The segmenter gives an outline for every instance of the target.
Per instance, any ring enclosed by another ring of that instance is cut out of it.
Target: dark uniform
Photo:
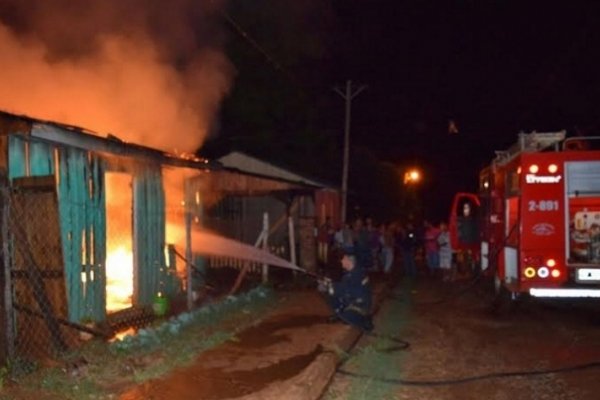
[[[336,316],[344,322],[354,326],[365,331],[370,331],[374,328],[371,317],[372,297],[372,291],[369,283],[369,279],[364,269],[355,264],[353,269],[344,273],[340,281],[332,283],[328,289],[328,300]]]

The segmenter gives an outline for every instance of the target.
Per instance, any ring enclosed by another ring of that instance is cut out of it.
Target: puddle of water
[[[176,371],[163,379],[148,382],[124,393],[118,398],[122,400],[134,400],[191,399],[218,400],[238,397],[257,392],[265,388],[270,384],[277,381],[281,382],[294,377],[312,363],[323,350],[322,346],[317,346],[313,351],[307,354],[292,357],[265,367],[239,371],[226,371],[220,368],[206,369],[199,365],[195,365],[189,368]],[[261,357],[257,355],[257,365],[259,365]]]
[[[326,323],[326,318],[319,315],[301,315],[297,316],[284,316],[267,321],[247,329],[237,335],[237,340],[235,344],[237,347],[248,348],[263,348],[288,340],[287,336],[278,332],[282,330],[303,327],[309,327],[313,325]]]

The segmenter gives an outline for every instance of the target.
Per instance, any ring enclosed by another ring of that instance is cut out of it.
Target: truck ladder
[[[555,150],[559,150],[558,144],[564,140],[567,132],[563,130],[558,132],[542,133],[535,132],[529,133],[519,133],[518,141],[507,150],[503,151],[496,151],[496,157],[493,162],[494,165],[502,165],[509,162],[520,154],[526,152],[534,152],[541,151],[551,146],[555,146]]]

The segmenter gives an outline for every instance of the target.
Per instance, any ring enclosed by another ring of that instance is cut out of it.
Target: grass
[[[399,377],[401,373],[402,362],[405,356],[398,352],[386,353],[385,349],[398,344],[385,338],[386,335],[398,336],[402,334],[409,314],[409,305],[405,302],[388,302],[386,306],[381,309],[375,324],[378,337],[369,337],[366,345],[353,349],[342,365],[342,369],[366,376],[365,378],[349,378],[348,385],[342,388],[331,387],[325,395],[324,400],[335,400],[394,399],[394,394],[398,387],[381,381],[377,378]],[[405,281],[396,291],[405,293],[410,292],[411,283]]]
[[[275,306],[274,292],[260,287],[240,296],[226,298],[220,303],[207,306],[186,315],[179,316],[139,331],[137,335],[112,343],[93,341],[77,350],[65,355],[60,366],[41,369],[17,379],[18,389],[33,399],[95,399],[114,398],[115,394],[129,386],[162,376],[176,368],[191,364],[200,353],[217,346],[229,340],[234,340],[237,332],[253,324]],[[76,366],[71,369],[64,367],[70,365]]]

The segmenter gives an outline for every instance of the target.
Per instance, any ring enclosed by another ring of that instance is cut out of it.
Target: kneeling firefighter
[[[372,291],[369,283],[369,279],[365,270],[356,264],[356,258],[354,254],[351,250],[346,250],[341,260],[341,263],[344,273],[340,281],[333,282],[328,278],[323,278],[319,279],[319,290],[326,294],[328,302],[334,313],[333,317],[364,331],[370,332],[373,328],[371,315],[372,299]]]

